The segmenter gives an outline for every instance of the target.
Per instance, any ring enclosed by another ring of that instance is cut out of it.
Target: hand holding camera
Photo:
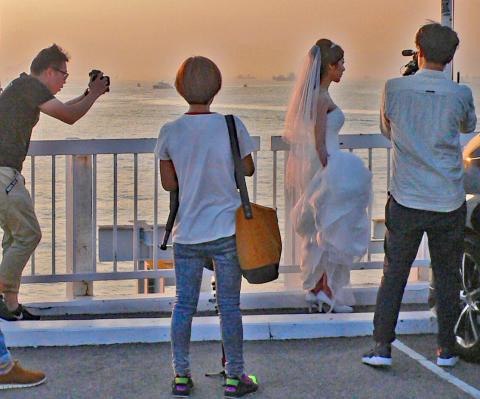
[[[402,51],[402,56],[412,57],[412,59],[405,65],[403,67],[401,71],[402,76],[407,76],[415,74],[418,70],[419,69],[418,58],[418,51],[408,49]]]
[[[104,75],[102,71],[94,69],[89,74],[90,79],[89,86],[89,90],[96,93],[100,95],[106,93],[104,92],[109,92],[110,82],[110,77]]]

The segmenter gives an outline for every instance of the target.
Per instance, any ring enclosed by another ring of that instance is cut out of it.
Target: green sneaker
[[[239,398],[254,392],[258,391],[258,382],[256,376],[243,374],[240,378],[233,378],[227,377],[225,386],[224,397],[229,398]]]
[[[194,385],[192,380],[190,376],[177,376],[172,380],[172,395],[177,398],[188,398]]]

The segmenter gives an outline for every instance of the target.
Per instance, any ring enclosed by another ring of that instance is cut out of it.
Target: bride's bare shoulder
[[[335,106],[328,92],[326,91],[321,91],[319,95],[318,102],[318,109],[323,110],[329,110]]]

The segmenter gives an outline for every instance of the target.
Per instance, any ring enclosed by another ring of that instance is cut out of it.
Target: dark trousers
[[[374,320],[374,338],[377,343],[392,343],[395,339],[395,331],[403,295],[411,267],[416,255],[424,232],[427,233],[436,292],[438,328],[438,343],[439,347],[452,349],[455,343],[454,327],[459,315],[460,270],[463,254],[463,245],[466,211],[466,204],[451,212],[435,212],[408,208],[397,203],[391,195],[386,206],[385,217],[387,230],[384,243],[385,255],[383,275],[377,298]]]

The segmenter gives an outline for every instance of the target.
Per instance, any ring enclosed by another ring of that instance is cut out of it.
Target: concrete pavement
[[[252,397],[259,399],[316,399],[320,398],[337,399],[378,399],[382,398],[405,399],[426,399],[433,398],[460,399],[472,397],[423,367],[416,361],[397,350],[393,349],[394,365],[390,371],[373,369],[360,363],[361,354],[369,349],[372,342],[370,337],[355,338],[334,338],[282,341],[249,341],[245,343],[245,355],[247,370],[257,375],[261,386],[260,391]],[[84,399],[153,399],[170,398],[170,383],[172,376],[170,361],[170,347],[168,343],[99,346],[18,348],[11,351],[26,367],[42,369],[47,373],[48,383],[36,388],[21,390],[1,391],[1,399]],[[218,370],[220,365],[220,344],[216,342],[198,342],[192,344],[192,371],[196,386],[192,398],[211,399],[224,397],[220,378],[207,378],[203,376],[204,372]],[[434,359],[436,343],[433,335],[419,336],[400,336],[402,342],[430,359]],[[476,388],[480,390],[480,365],[461,362],[451,373]]]

